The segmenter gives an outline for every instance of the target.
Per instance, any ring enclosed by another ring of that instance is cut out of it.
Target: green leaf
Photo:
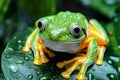
[[[2,68],[4,75],[6,79],[7,80],[52,80],[66,80],[68,79],[64,79],[60,74],[61,72],[65,70],[66,69],[59,69],[56,67],[56,63],[60,61],[66,60],[72,58],[74,55],[69,54],[65,53],[56,52],[56,57],[50,59],[50,62],[46,64],[40,65],[42,66],[37,66],[33,65],[32,60],[33,62],[33,55],[32,51],[28,53],[24,53],[21,51],[22,47],[25,43],[25,41],[28,36],[33,30],[32,28],[28,28],[26,31],[19,35],[13,38],[8,44],[6,48],[2,54]],[[113,80],[117,80],[119,77],[120,71],[120,67],[119,63],[120,58],[118,57],[111,56],[105,55],[105,59],[103,64],[102,66],[98,66],[94,64],[95,65],[90,66],[86,74],[86,79],[84,80],[109,80],[107,79]],[[74,71],[71,76],[70,80],[75,80],[75,77],[78,72],[79,71]],[[107,50],[106,54],[109,54]]]

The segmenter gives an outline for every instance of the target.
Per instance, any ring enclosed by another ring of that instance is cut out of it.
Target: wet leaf
[[[65,53],[62,53],[56,52],[56,57],[50,59],[50,62],[46,64],[40,65],[42,66],[37,66],[33,65],[32,60],[33,62],[33,55],[32,51],[28,53],[24,53],[21,51],[22,47],[25,43],[25,41],[28,36],[33,30],[32,28],[28,28],[26,31],[19,35],[13,38],[8,44],[6,48],[2,54],[2,68],[4,75],[6,79],[7,80],[52,80],[68,80],[61,77],[60,73],[66,69],[59,69],[56,67],[56,63],[59,61],[61,61],[72,58],[74,56],[69,54]],[[86,74],[86,76],[85,80],[118,80],[120,75],[120,64],[119,66],[120,58],[118,57],[111,56],[109,55],[105,55],[104,62],[102,66],[98,66],[94,64],[95,65],[90,66]],[[79,71],[74,71],[70,79],[71,80],[75,80],[75,77],[78,72]],[[106,53],[107,54],[109,54],[107,50]]]

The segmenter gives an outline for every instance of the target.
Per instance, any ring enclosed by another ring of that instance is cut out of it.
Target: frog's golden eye
[[[70,31],[71,35],[76,36],[74,37],[78,37],[79,36],[81,32],[81,28],[80,28],[79,24],[73,23],[70,28]]]
[[[37,24],[37,25],[40,30],[40,31],[44,31],[46,26],[46,22],[44,21],[39,21]]]

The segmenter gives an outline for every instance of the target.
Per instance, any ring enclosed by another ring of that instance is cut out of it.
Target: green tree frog
[[[88,22],[84,15],[80,14],[82,13],[77,13],[67,11],[63,12],[59,12],[58,14],[45,17],[41,18],[35,22],[35,26],[36,26],[35,30],[31,33],[27,39],[24,48],[23,46],[23,51],[25,52],[29,52],[32,48],[34,55],[34,59],[33,64],[37,65],[41,65],[44,63],[50,62],[46,56],[46,54],[50,56],[48,57],[54,57],[55,55],[51,50],[60,52],[71,53],[75,54],[75,57],[69,60],[64,61],[56,63],[56,65],[59,67],[57,68],[62,68],[66,66],[67,65],[71,64],[65,71],[60,74],[65,78],[70,78],[70,76],[74,70],[75,70],[79,67],[80,67],[79,71],[76,77],[77,80],[84,80],[85,78],[85,73],[88,67],[95,62],[98,65],[102,65],[103,61],[104,54],[107,46],[109,42],[109,39],[105,31],[101,25],[99,24],[97,20],[93,19],[92,19]]]

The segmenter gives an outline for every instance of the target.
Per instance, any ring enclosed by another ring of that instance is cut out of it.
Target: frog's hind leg
[[[97,57],[98,49],[98,43],[97,45],[98,41],[97,38],[95,38],[91,41],[90,42],[88,46],[87,56],[87,60],[86,58],[85,62],[82,63],[80,70],[77,76],[75,77],[79,80],[84,80],[86,70],[87,70],[90,65],[94,63]]]
[[[65,65],[73,63],[72,64],[72,66],[68,66],[70,67],[65,71],[60,74],[65,78],[70,78],[71,73],[81,64],[87,59],[85,55],[84,56],[78,57],[76,57],[70,60],[57,63],[57,65],[59,68],[63,68]]]

